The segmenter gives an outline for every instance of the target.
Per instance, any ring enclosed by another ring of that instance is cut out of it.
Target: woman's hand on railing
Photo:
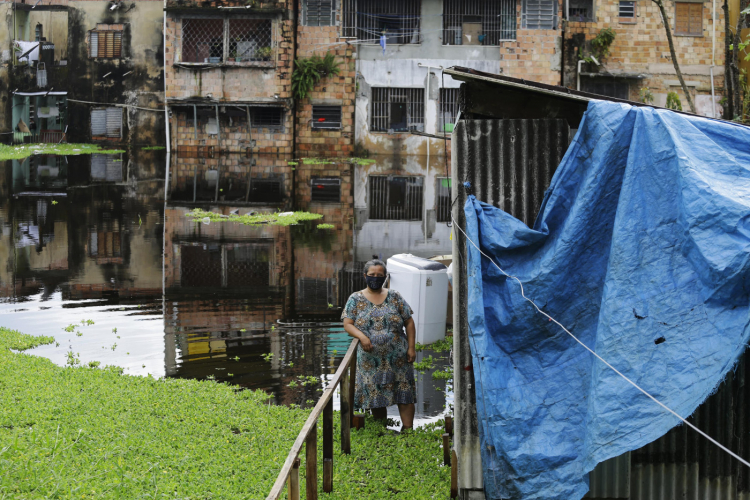
[[[369,338],[357,328],[354,324],[353,320],[349,318],[345,318],[343,321],[345,331],[352,337],[358,339],[360,342],[364,351],[367,352],[372,352],[372,344]]]

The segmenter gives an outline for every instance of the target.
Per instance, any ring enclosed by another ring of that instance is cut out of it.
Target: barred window
[[[619,18],[635,18],[635,1],[619,1]]]
[[[89,58],[106,58],[113,59],[121,57],[122,49],[122,25],[97,25],[97,29],[89,31]]]
[[[570,0],[569,9],[569,21],[586,22],[592,22],[595,20],[594,15],[594,9],[593,0]]]
[[[333,0],[306,0],[305,5],[305,11],[304,24],[308,26],[330,26],[334,24],[333,21],[334,16],[333,11]]]
[[[122,108],[118,107],[111,107],[109,108],[97,108],[91,110],[91,134],[93,139],[121,138],[122,124]]]
[[[451,222],[451,179],[444,177],[438,177],[436,180],[437,184],[436,188],[437,202],[436,201],[437,222]]]
[[[311,201],[316,202],[327,202],[336,203],[340,202],[341,180],[338,178],[329,178],[313,177],[311,180]]]
[[[440,98],[441,126],[443,126],[443,132],[450,133],[453,131],[455,121],[458,115],[459,108],[458,99],[460,89],[456,88],[440,88]]]
[[[516,0],[444,0],[443,9],[443,45],[483,45],[488,46],[499,45],[502,40],[516,40]]]
[[[414,176],[369,176],[369,206],[371,219],[392,220],[423,220],[423,178]]]
[[[522,26],[526,29],[557,29],[557,2],[554,0],[523,0],[522,5]]]
[[[385,37],[386,46],[393,44],[415,44],[421,42],[421,0],[342,0],[342,19],[343,27],[342,32],[344,37],[356,38],[364,43],[381,44],[381,36]]]
[[[371,131],[390,132],[397,132],[413,130],[424,131],[424,88],[383,88],[373,87],[372,92],[371,125]]]
[[[229,60],[236,62],[273,61],[274,51],[273,21],[269,19],[253,18],[233,18],[229,19],[213,18],[186,18],[182,20],[181,62],[214,63],[220,63]]]
[[[250,108],[252,127],[261,128],[261,127],[268,128],[279,128],[283,127],[283,108],[279,107],[257,107],[253,108]]]
[[[312,128],[321,129],[341,129],[342,114],[342,110],[341,106],[332,106],[314,105],[312,112]]]

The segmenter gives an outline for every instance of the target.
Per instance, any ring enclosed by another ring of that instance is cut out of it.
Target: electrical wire
[[[87,101],[72,99],[67,99],[68,102],[72,102],[90,104],[105,106],[111,106],[120,107],[131,108],[162,113],[165,110],[161,109],[158,109],[141,107],[133,105],[117,103],[104,103]]]
[[[585,344],[554,318],[545,312],[531,299],[526,296],[521,280],[517,277],[509,274],[504,270],[490,257],[482,251],[476,243],[470,239],[451,214],[451,218],[455,227],[457,227],[467,240],[505,276],[518,282],[521,289],[521,294],[524,299],[532,304],[536,311],[546,317],[557,325],[580,345],[583,347],[623,379],[654,402],[712,443],[750,469],[750,462],[749,462],[727,448],[674,411],[638,385],[618,370]]]

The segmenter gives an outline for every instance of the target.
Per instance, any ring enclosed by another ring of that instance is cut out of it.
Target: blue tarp
[[[465,207],[467,235],[509,273],[520,279],[528,296],[617,369],[682,416],[687,417],[711,394],[742,353],[750,335],[750,128],[643,107],[594,100],[590,104],[576,136],[554,176],[533,229],[503,211],[469,197]],[[519,283],[505,277],[471,245],[467,244],[470,338],[474,369],[485,487],[488,498],[563,500],[580,499],[588,490],[588,473],[600,462],[654,441],[680,422],[613,372],[521,297]]]

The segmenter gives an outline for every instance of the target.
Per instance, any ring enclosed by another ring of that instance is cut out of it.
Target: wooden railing
[[[332,397],[336,388],[340,383],[341,452],[349,455],[351,451],[350,430],[353,422],[354,384],[356,373],[356,366],[358,339],[353,339],[330,384],[326,389],[302,428],[290,451],[267,500],[277,500],[283,492],[285,485],[288,489],[288,500],[299,500],[300,494],[299,470],[300,464],[299,454],[304,443],[306,459],[306,500],[318,500],[318,478],[317,429],[319,416],[323,415],[323,492],[333,491],[333,402]]]

